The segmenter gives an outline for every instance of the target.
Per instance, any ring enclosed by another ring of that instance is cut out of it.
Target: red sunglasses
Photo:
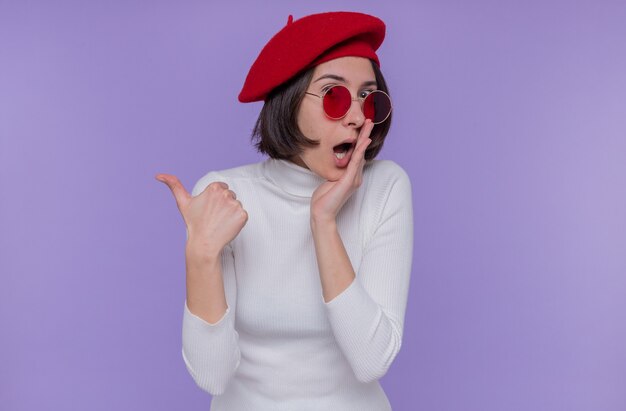
[[[341,85],[335,85],[326,90],[322,96],[308,92],[305,93],[322,99],[323,107],[326,116],[333,120],[338,120],[344,117],[348,112],[351,106],[352,102],[357,100],[361,101],[361,107],[366,119],[370,119],[375,124],[379,124],[385,121],[390,115],[392,108],[390,97],[384,92],[380,90],[370,91],[366,97],[357,97],[357,99],[353,99],[348,88]]]

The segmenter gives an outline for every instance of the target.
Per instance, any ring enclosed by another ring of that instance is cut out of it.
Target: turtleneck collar
[[[284,191],[290,194],[301,197],[311,197],[313,193],[320,185],[326,181],[324,178],[319,176],[312,171],[306,168],[300,166],[287,160],[270,158],[265,161],[265,174],[270,180]]]

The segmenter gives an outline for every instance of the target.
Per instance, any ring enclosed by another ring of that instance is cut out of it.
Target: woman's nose
[[[357,127],[357,128],[362,126],[365,120],[365,116],[362,109],[361,103],[359,99],[353,99],[349,108],[348,112],[344,118],[344,125],[349,126]]]

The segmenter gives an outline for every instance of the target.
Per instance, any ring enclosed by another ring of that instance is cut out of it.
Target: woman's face
[[[319,141],[320,144],[314,147],[305,147],[300,155],[292,158],[293,162],[312,171],[329,181],[336,181],[343,175],[350,160],[358,134],[365,120],[361,107],[361,101],[355,97],[364,97],[369,92],[377,88],[374,71],[369,60],[361,57],[341,57],[318,65],[314,70],[307,92],[321,96],[332,85],[343,85],[349,89],[354,100],[347,114],[339,120],[333,120],[327,117],[324,112],[321,98],[307,94],[304,96],[297,115],[297,123],[302,133],[310,139]]]

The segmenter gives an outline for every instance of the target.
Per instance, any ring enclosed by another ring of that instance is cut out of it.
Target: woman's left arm
[[[367,244],[356,276],[336,226],[335,219],[337,212],[362,181],[363,155],[369,141],[370,123],[363,127],[353,157],[361,162],[351,164],[340,181],[324,183],[312,197],[311,225],[327,314],[336,339],[359,381],[370,382],[381,378],[387,371],[401,347],[412,260],[413,231],[411,186],[407,175],[402,169],[396,169],[377,227]],[[333,217],[331,203],[337,208]]]

